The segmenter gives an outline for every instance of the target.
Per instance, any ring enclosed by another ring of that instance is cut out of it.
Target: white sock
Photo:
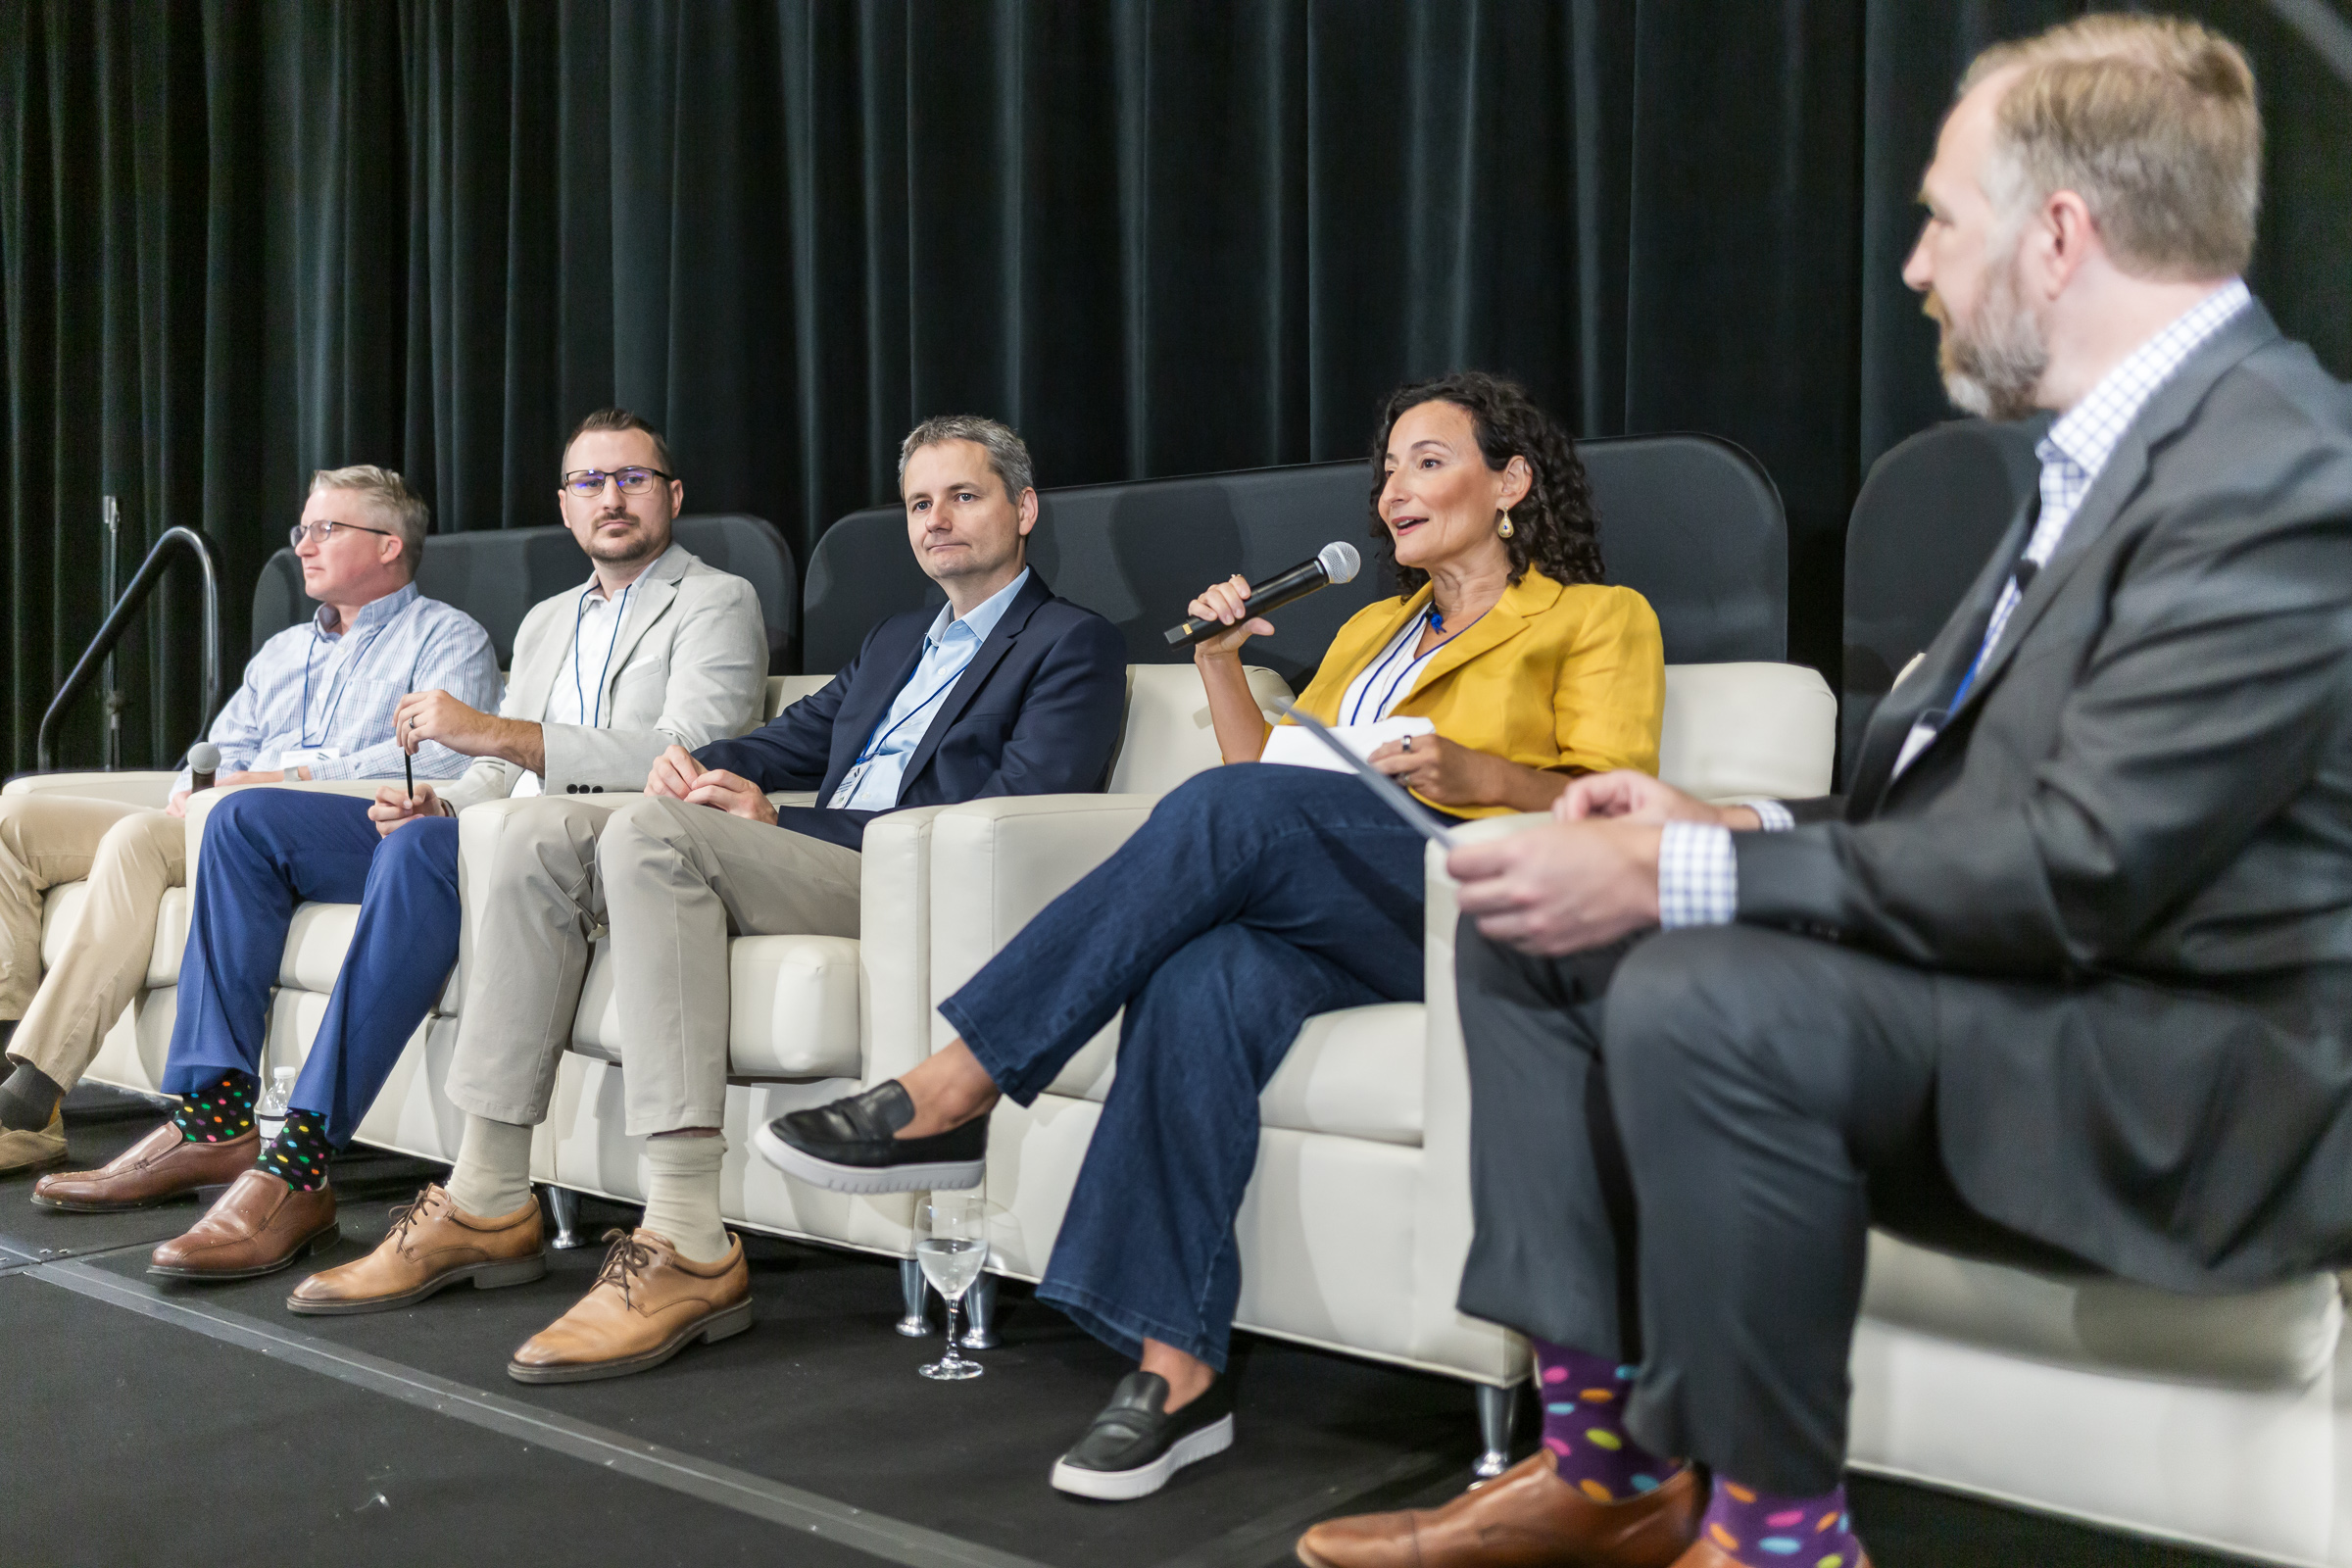
[[[532,1128],[467,1114],[459,1155],[446,1189],[458,1209],[476,1219],[501,1219],[516,1211],[532,1197],[529,1170]]]
[[[730,1245],[720,1214],[720,1166],[727,1145],[723,1135],[700,1136],[666,1134],[650,1137],[645,1148],[649,1178],[642,1227],[666,1239],[683,1258],[697,1262],[713,1262],[726,1255]]]

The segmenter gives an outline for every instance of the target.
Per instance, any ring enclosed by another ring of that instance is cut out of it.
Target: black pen
[[[407,792],[409,805],[413,811],[415,803],[414,799],[415,791],[410,752],[404,743],[403,748],[404,782]]]

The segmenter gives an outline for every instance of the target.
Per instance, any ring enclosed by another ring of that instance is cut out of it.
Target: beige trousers
[[[106,1035],[135,995],[149,965],[160,905],[167,890],[185,882],[185,822],[165,812],[107,801],[54,794],[0,797],[0,1017],[21,1019],[7,1054],[70,1089],[87,1068]],[[61,962],[44,978],[41,967],[42,895],[51,887],[87,878],[89,888],[66,939]]]
[[[554,797],[507,823],[479,911],[447,1092],[461,1109],[498,1121],[533,1126],[545,1118],[562,1054],[570,1041],[595,927],[609,926],[617,1009],[629,1028],[622,1054],[626,1133],[637,1136],[723,1124],[730,1021],[729,935],[802,934],[855,936],[858,933],[861,858],[857,851],[702,807],[646,796],[618,808]]]

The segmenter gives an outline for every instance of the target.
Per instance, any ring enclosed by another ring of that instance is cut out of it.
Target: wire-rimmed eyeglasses
[[[315,534],[322,545],[329,541],[338,530],[362,532],[389,537],[395,536],[394,531],[334,520],[323,520],[314,523],[297,523],[290,528],[289,537],[292,545],[299,550],[308,535]]]
[[[562,483],[574,497],[592,499],[603,494],[609,481],[616,484],[623,495],[638,496],[649,493],[656,479],[672,482],[674,475],[660,469],[641,466],[632,466],[611,471],[592,469],[574,470],[564,475]]]

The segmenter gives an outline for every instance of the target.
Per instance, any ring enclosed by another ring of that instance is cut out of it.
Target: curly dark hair
[[[1603,578],[1603,564],[1597,537],[1597,518],[1585,470],[1565,430],[1512,380],[1482,371],[1463,371],[1400,387],[1386,399],[1371,446],[1373,537],[1403,597],[1415,593],[1429,574],[1396,563],[1393,538],[1379,514],[1380,498],[1387,485],[1385,463],[1388,441],[1397,418],[1413,408],[1436,400],[1450,403],[1468,414],[1487,466],[1498,472],[1516,456],[1526,459],[1534,478],[1528,494],[1511,512],[1515,533],[1504,542],[1511,564],[1510,581],[1517,584],[1531,565],[1562,584],[1596,583]]]

